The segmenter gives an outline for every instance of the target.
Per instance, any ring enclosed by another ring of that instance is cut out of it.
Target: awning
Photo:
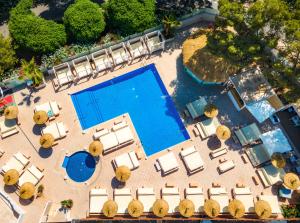
[[[263,100],[254,103],[248,104],[246,106],[248,110],[257,120],[260,123],[264,122],[267,119],[274,113],[277,111],[272,107],[272,106],[267,100]]]
[[[197,118],[198,117],[199,117],[204,114],[204,109],[207,104],[207,102],[204,97],[200,97],[199,99],[187,104],[186,106],[193,119]]]

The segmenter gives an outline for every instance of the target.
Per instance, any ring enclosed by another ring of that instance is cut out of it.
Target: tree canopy
[[[10,13],[9,26],[9,30],[12,37],[15,41],[20,47],[28,49],[38,53],[46,53],[51,52],[58,48],[66,43],[66,34],[63,25],[55,23],[54,21],[46,20],[42,18],[36,16],[32,13],[30,9],[32,6],[33,0],[21,0],[16,7],[12,9]]]
[[[16,62],[15,52],[13,48],[12,49],[11,38],[4,38],[2,34],[0,34],[0,76],[2,76],[4,72],[14,67],[14,66]]]
[[[107,20],[110,24],[116,31],[120,31],[121,35],[128,35],[143,31],[148,28],[150,28],[154,26],[156,22],[155,7],[155,0],[108,0],[104,5],[107,11],[108,20]]]
[[[83,42],[87,42],[95,40],[99,38],[100,34],[104,31],[105,25],[104,17],[102,9],[100,8],[98,4],[94,3],[89,0],[76,0],[74,4],[70,5],[65,12],[63,20],[66,28],[66,30],[70,37],[75,39],[76,41]]]

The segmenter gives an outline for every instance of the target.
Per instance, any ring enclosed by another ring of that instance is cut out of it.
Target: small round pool
[[[84,151],[80,151],[73,154],[69,157],[65,157],[67,158],[66,171],[68,175],[73,181],[78,182],[83,182],[87,180],[92,176],[94,172],[96,167],[96,163],[94,157],[89,153]]]

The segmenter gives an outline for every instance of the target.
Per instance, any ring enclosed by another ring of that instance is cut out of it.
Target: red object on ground
[[[14,99],[12,95],[9,95],[0,100],[0,108],[5,107],[3,106],[8,105],[14,103]]]

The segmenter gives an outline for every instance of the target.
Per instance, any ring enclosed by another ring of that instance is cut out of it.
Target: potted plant
[[[30,80],[26,82],[28,86],[32,86],[37,89],[40,89],[46,86],[42,73],[38,66],[37,66],[33,57],[29,62],[23,59],[21,61],[21,68],[19,74],[19,78],[25,80]]]
[[[73,200],[71,199],[66,199],[68,200],[63,200],[61,201],[61,205],[63,209],[71,209],[73,205]]]
[[[37,191],[37,198],[43,196],[44,186],[44,184],[43,186],[42,184],[38,186]]]
[[[175,36],[175,32],[176,28],[178,28],[181,24],[181,22],[177,20],[175,16],[171,15],[167,15],[169,16],[165,16],[162,21],[163,27],[163,33],[166,38],[169,39],[173,38]]]

